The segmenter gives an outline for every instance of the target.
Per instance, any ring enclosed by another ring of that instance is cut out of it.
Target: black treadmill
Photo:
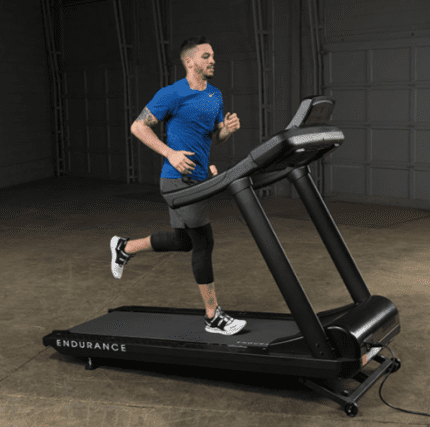
[[[84,357],[88,361],[86,369],[95,369],[95,360],[120,359],[258,372],[296,376],[304,384],[342,405],[348,416],[355,416],[359,410],[356,402],[384,373],[400,369],[400,361],[379,355],[381,348],[374,345],[386,345],[400,332],[399,313],[394,304],[383,296],[371,295],[328,210],[310,175],[309,164],[343,144],[344,136],[339,128],[328,125],[335,103],[334,98],[318,96],[304,99],[289,126],[252,151],[248,156],[229,169],[205,181],[180,190],[162,194],[171,208],[178,208],[207,198],[228,189],[236,202],[292,314],[268,313],[227,310],[234,317],[247,320],[247,326],[239,333],[230,337],[204,331],[204,309],[189,309],[137,306],[124,306],[109,310],[107,314],[66,330],[55,330],[43,338],[44,346],[51,346],[60,353]],[[319,313],[315,313],[254,191],[286,177],[294,185],[344,282],[353,300],[352,304]],[[337,390],[330,382],[352,378],[361,384],[353,391]],[[366,366],[372,359],[380,364],[373,372],[368,373]]]

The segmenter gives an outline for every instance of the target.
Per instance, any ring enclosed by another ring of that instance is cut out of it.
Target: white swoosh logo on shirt
[[[215,93],[211,94],[209,94],[209,97],[212,97]]]

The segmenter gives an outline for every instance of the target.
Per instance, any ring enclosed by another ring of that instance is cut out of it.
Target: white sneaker
[[[116,279],[121,279],[123,271],[124,266],[131,258],[135,256],[135,255],[125,253],[125,247],[130,238],[122,238],[114,235],[110,242],[111,251],[112,255],[111,268],[113,275]]]
[[[217,307],[214,317],[210,320],[205,314],[205,321],[206,325],[205,330],[212,333],[219,333],[225,335],[233,335],[239,332],[244,328],[247,323],[245,320],[238,320],[233,318],[222,311],[220,306]]]

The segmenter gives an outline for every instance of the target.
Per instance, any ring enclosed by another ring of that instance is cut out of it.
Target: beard
[[[197,72],[202,75],[203,80],[208,80],[213,78],[214,76],[214,69],[204,69],[200,68]],[[210,71],[213,70],[212,72]]]

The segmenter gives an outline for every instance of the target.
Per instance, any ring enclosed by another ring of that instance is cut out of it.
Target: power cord
[[[376,347],[381,348],[383,347],[389,350],[392,356],[392,360],[393,362],[382,383],[379,390],[379,394],[382,401],[388,406],[394,409],[407,413],[418,415],[426,416],[430,417],[430,413],[423,413],[405,410],[391,405],[384,400],[382,396],[382,388],[384,384],[387,379],[391,374],[395,366],[394,362],[396,359],[393,352],[387,345],[370,341],[371,342],[366,342],[366,343],[369,347],[374,348]]]

